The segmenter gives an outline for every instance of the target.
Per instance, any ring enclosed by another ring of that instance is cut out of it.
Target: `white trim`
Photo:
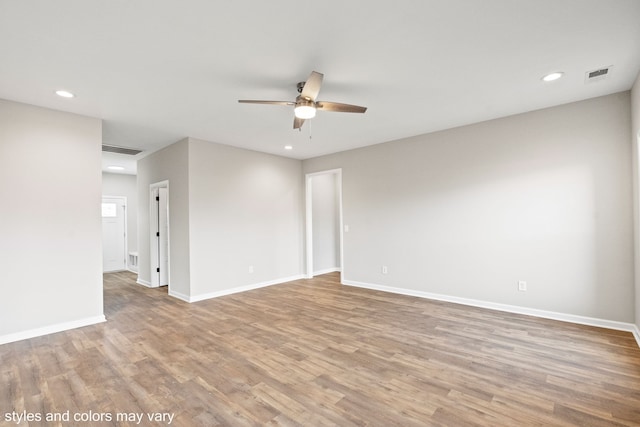
[[[309,279],[313,278],[313,229],[312,224],[313,220],[312,215],[312,174],[307,174],[305,178],[305,221],[306,263],[306,271],[305,278]]]
[[[477,307],[549,319],[578,324],[600,327],[615,330],[625,331],[634,333],[633,334],[640,347],[640,332],[637,326],[631,323],[622,322],[576,315],[529,308],[485,301],[432,293],[408,289],[378,285],[348,280],[342,280],[342,284],[357,287],[386,292],[448,302]]]
[[[343,209],[343,182],[342,169],[337,169],[336,176],[337,181],[338,179],[338,197],[339,219],[338,217],[339,225],[339,238],[340,260],[340,271],[344,270],[344,232]]]
[[[340,272],[342,268],[338,267],[332,267],[334,268],[330,268],[316,271],[313,272],[313,276],[321,275],[336,272]]]
[[[294,276],[281,278],[263,282],[237,287],[220,291],[191,296],[186,295],[175,292],[169,291],[169,295],[173,296],[187,302],[191,303],[228,295],[248,291],[279,284],[306,278],[306,275],[302,274]]]
[[[47,326],[9,334],[0,336],[0,345],[12,342],[28,339],[51,334],[86,326],[104,322],[106,321],[105,315],[101,315],[68,322],[65,322]]]
[[[158,242],[156,238],[157,225],[158,221],[158,213],[155,207],[156,200],[154,192],[162,188],[166,188],[167,192],[167,238],[168,252],[167,256],[169,261],[167,265],[167,270],[168,288],[171,289],[171,276],[170,271],[171,257],[170,226],[170,204],[169,200],[170,194],[170,186],[169,179],[149,184],[150,197],[149,201],[150,229],[149,237],[150,237],[149,251],[150,255],[150,287],[160,287],[160,278],[156,271],[159,261],[156,256],[158,249]]]

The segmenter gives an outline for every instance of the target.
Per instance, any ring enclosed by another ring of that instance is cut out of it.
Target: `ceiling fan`
[[[300,129],[306,119],[310,119],[316,116],[316,110],[339,112],[364,113],[368,108],[355,105],[324,101],[317,101],[316,99],[319,93],[323,79],[323,74],[315,71],[314,70],[306,81],[297,83],[298,95],[295,101],[274,101],[252,100],[239,100],[238,103],[247,103],[258,104],[295,106],[294,111],[294,118],[293,129]]]

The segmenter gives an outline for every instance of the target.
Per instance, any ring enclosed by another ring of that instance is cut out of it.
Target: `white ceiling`
[[[237,0],[233,1],[189,0],[0,0],[0,98],[102,118],[104,143],[153,151],[187,136],[302,159],[566,103],[630,89],[640,69],[640,1],[636,0],[348,0]],[[320,112],[299,131],[292,130],[292,107],[239,104],[238,99],[294,100],[297,82],[305,80],[313,69],[326,74],[319,99],[368,106],[366,114]],[[599,82],[585,84],[585,72],[613,64],[609,77]],[[542,82],[541,76],[560,69],[566,77],[549,85]],[[78,96],[64,100],[53,93],[63,87]],[[112,156],[105,164],[123,156]],[[285,152],[284,145],[295,147]]]

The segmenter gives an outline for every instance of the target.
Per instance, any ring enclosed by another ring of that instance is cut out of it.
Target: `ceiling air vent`
[[[610,66],[586,72],[585,75],[585,83],[590,83],[603,80],[609,76],[612,66]]]
[[[104,152],[108,152],[129,155],[136,155],[142,152],[142,150],[140,150],[129,148],[121,147],[106,145],[102,145],[102,151]]]

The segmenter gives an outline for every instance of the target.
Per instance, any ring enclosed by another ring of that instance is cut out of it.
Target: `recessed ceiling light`
[[[287,145],[283,148],[286,150],[292,150],[293,148],[293,146],[289,145]]]
[[[120,171],[125,170],[125,168],[121,166],[111,165],[113,166],[108,166],[107,169],[112,170]]]
[[[66,98],[73,98],[75,95],[72,93],[65,90],[57,90],[55,93],[59,96]]]
[[[549,82],[554,81],[560,79],[563,75],[565,73],[561,72],[554,72],[544,76],[542,79],[545,82]]]

